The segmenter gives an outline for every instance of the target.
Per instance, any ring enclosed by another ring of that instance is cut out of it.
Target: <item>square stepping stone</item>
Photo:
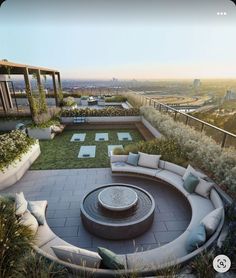
[[[95,141],[108,141],[108,133],[96,133],[95,137]]]
[[[118,132],[117,134],[119,141],[132,141],[132,138],[129,132]]]
[[[116,148],[122,148],[123,150],[123,145],[108,145],[108,156],[110,157],[111,156],[111,152]]]
[[[78,158],[94,158],[96,154],[96,146],[81,146],[80,149],[78,156]]]
[[[83,142],[85,140],[86,134],[87,133],[76,133],[78,134],[73,134],[73,135],[70,141],[73,142]]]

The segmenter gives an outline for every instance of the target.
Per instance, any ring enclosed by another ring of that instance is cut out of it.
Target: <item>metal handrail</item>
[[[165,104],[161,103],[156,100],[152,98],[141,95],[138,96],[141,96],[141,104],[144,105],[152,106],[156,109],[160,109],[158,110],[161,111],[162,107],[166,109],[167,113],[168,111],[172,111],[175,113],[174,118],[174,120],[177,120],[177,114],[180,114],[186,117],[185,125],[188,125],[189,119],[191,119],[201,124],[202,125],[201,128],[200,132],[203,132],[205,126],[212,128],[217,131],[222,133],[223,135],[221,146],[223,149],[225,146],[226,140],[228,136],[233,137],[236,141],[236,135],[232,133],[220,128],[213,125],[197,118],[185,113],[173,108],[172,107]],[[131,94],[136,94],[133,92],[131,92]]]

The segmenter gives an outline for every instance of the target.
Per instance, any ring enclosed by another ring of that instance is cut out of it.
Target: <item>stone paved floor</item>
[[[112,177],[110,168],[104,168],[100,169],[53,170],[39,171],[28,171],[22,179],[13,186],[6,190],[1,192],[11,193],[23,191],[28,200],[48,200],[47,219],[48,223],[52,230],[60,237],[74,245],[91,250],[96,250],[98,246],[106,247],[118,253],[126,253],[154,248],[167,243],[175,239],[186,229],[191,217],[191,210],[189,205],[182,195],[171,187],[165,184],[160,184],[156,181],[152,181],[145,179],[130,177]],[[116,241],[102,239],[92,235],[86,231],[81,222],[80,215],[80,206],[82,198],[91,190],[101,185],[112,182],[119,182],[131,184],[138,186],[148,191],[154,197],[156,205],[154,221],[152,227],[144,234],[132,240]]]

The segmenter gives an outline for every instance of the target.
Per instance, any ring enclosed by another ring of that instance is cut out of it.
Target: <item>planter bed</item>
[[[106,122],[110,123],[115,122],[124,122],[122,123],[131,122],[138,122],[141,120],[141,116],[114,116],[112,117],[106,116],[104,117],[86,117],[86,121],[89,123]],[[74,117],[61,117],[61,121],[63,124],[67,124],[74,123]]]
[[[14,161],[11,165],[1,171],[0,172],[0,190],[4,189],[12,185],[22,178],[22,177],[32,164],[38,157],[40,153],[40,147],[38,142],[32,146],[31,147],[28,151],[28,152],[24,154],[20,160],[18,159]]]
[[[51,127],[43,128],[27,128],[28,133],[29,137],[41,140],[49,140],[54,138],[55,134],[55,133],[52,132],[52,125]]]

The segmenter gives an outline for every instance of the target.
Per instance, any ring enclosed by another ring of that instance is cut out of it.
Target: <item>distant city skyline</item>
[[[134,6],[132,1],[109,1],[102,0],[94,1],[70,0],[66,1],[56,0],[47,1],[25,0],[20,1],[12,0],[6,0],[0,9],[0,31],[1,35],[0,52],[0,59],[6,59],[16,62],[59,69],[63,78],[94,79],[110,79],[114,77],[120,79],[159,79],[236,78],[236,57],[235,53],[236,45],[236,7],[231,1],[217,0],[199,1],[195,2],[180,0],[177,6],[178,1],[166,0],[165,4],[159,0],[137,1]]]

